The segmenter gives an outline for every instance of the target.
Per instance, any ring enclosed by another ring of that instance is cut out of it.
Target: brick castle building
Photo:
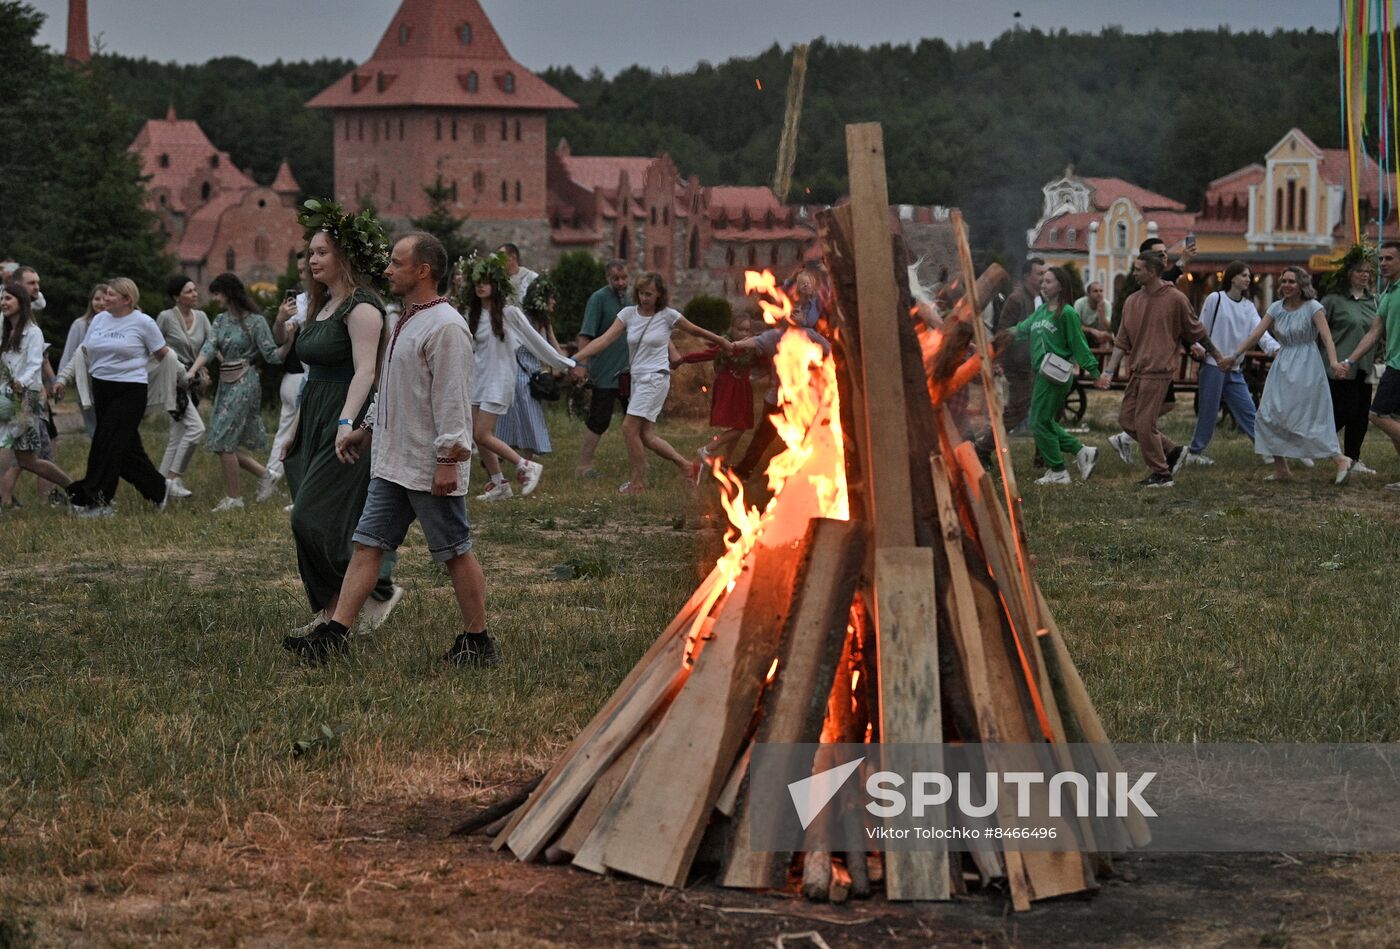
[[[704,186],[694,177],[684,179],[669,156],[575,156],[565,141],[550,149],[547,123],[550,112],[577,108],[576,104],[513,59],[477,0],[403,0],[371,58],[309,101],[308,106],[333,111],[335,197],[350,208],[372,203],[386,219],[401,223],[428,211],[423,189],[440,178],[452,193],[451,209],[468,220],[468,229],[490,246],[510,240],[520,246],[527,264],[537,270],[551,265],[564,251],[579,250],[627,259],[636,267],[661,271],[682,295],[732,292],[741,285],[745,266],[796,266],[813,248],[816,234],[805,209],[781,203],[769,187]]]
[[[248,173],[237,168],[227,154],[214,146],[196,122],[178,119],[172,106],[165,118],[148,120],[128,149],[140,157],[147,184],[147,203],[158,215],[160,228],[167,237],[169,252],[178,260],[181,271],[202,286],[221,272],[235,272],[247,283],[274,283],[286,270],[305,241],[294,211],[300,188],[285,160],[271,185],[258,185]]]

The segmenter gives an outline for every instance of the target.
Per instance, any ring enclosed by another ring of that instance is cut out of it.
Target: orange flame
[[[792,312],[792,303],[780,287],[774,274],[769,270],[745,272],[745,295],[757,295],[757,301],[763,312],[765,321],[770,325],[778,325],[788,320]]]
[[[692,627],[686,661],[690,661],[705,619],[721,597],[733,588],[747,556],[761,538],[773,546],[797,542],[805,532],[811,516],[848,520],[850,512],[845,470],[844,447],[834,360],[802,330],[790,329],[780,338],[774,362],[779,385],[778,412],[772,420],[786,448],[771,460],[766,472],[772,497],[763,510],[746,502],[742,482],[716,461],[711,464],[712,475],[721,485],[720,502],[731,524],[725,536],[726,551],[716,563],[720,581],[711,590]],[[747,271],[745,283],[747,293],[756,294],[770,324],[787,320],[794,307],[770,271]]]

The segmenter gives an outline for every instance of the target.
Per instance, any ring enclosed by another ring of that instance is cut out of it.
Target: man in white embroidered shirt
[[[369,442],[372,478],[363,512],[353,536],[354,548],[334,616],[305,636],[286,637],[283,647],[318,663],[347,651],[351,624],[376,583],[384,551],[398,550],[415,518],[421,524],[432,558],[447,567],[462,617],[462,630],[443,660],[456,665],[496,665],[499,661],[495,643],[485,627],[485,578],[473,552],[465,501],[473,446],[468,386],[472,363],[471,344],[465,321],[447,300],[436,293],[449,266],[445,249],[435,237],[414,232],[396,242],[386,274],[392,291],[403,299],[404,309],[392,328],[384,351],[379,389],[367,422],[345,445],[341,461],[353,461]]]

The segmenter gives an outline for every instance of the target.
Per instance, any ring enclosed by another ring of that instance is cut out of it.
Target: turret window
[[[411,27],[406,24],[401,24],[398,31],[398,41],[400,45],[407,45],[411,35]]]
[[[464,23],[458,27],[457,34],[460,42],[464,45],[471,45],[473,38],[473,32],[470,23]]]

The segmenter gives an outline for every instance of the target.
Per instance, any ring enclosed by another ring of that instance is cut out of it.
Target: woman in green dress
[[[261,381],[257,361],[259,357],[267,364],[282,364],[287,348],[279,348],[266,321],[251,300],[243,283],[234,273],[224,273],[215,278],[209,286],[211,295],[225,307],[225,312],[217,316],[198,356],[185,373],[191,382],[211,360],[219,363],[219,383],[206,439],[206,448],[220,456],[227,494],[212,510],[216,513],[243,509],[239,470],[246,470],[261,479],[267,477],[267,470],[250,452],[266,451],[267,435],[261,416]]]
[[[347,447],[346,440],[362,422],[374,392],[379,352],[385,326],[385,306],[370,284],[387,266],[387,241],[376,220],[366,213],[351,218],[330,202],[308,202],[300,218],[309,231],[307,266],[309,277],[307,317],[293,336],[294,353],[307,370],[297,426],[285,454],[285,471],[294,504],[291,519],[300,574],[311,610],[317,615],[305,629],[333,615],[352,552],[352,536],[365,502],[370,478],[370,453],[357,453]],[[389,580],[394,557],[385,557],[379,583],[361,617],[370,628],[381,624],[404,591]],[[375,251],[383,246],[383,266]]]

